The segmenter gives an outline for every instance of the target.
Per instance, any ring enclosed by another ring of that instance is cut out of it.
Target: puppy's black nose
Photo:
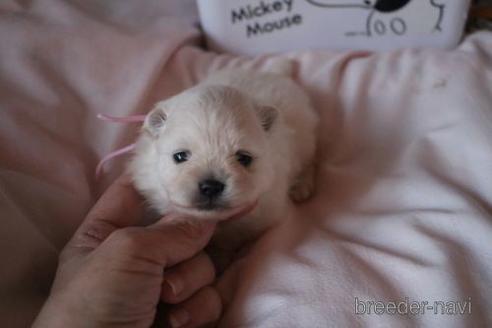
[[[199,189],[201,194],[210,198],[214,198],[218,196],[224,191],[225,187],[225,185],[221,182],[213,179],[209,179],[203,181],[199,183]]]

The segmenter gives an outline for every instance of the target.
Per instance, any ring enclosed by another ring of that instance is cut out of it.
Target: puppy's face
[[[246,96],[234,89],[220,86],[201,86],[185,92],[167,101],[159,103],[147,118],[144,129],[147,147],[137,148],[134,164],[135,180],[157,210],[162,206],[170,207],[175,211],[196,216],[206,216],[215,217],[253,206],[270,184],[274,169],[269,162],[269,154],[268,137],[277,113],[274,108],[257,106]],[[139,162],[152,163],[152,169],[139,169]]]

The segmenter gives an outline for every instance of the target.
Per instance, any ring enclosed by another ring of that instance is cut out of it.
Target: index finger
[[[142,218],[144,209],[143,206],[143,200],[133,186],[130,175],[124,174],[114,181],[112,185],[108,188],[96,203],[77,230],[69,243],[70,246],[89,248],[95,248],[103,241],[114,231],[120,228],[137,225]]]

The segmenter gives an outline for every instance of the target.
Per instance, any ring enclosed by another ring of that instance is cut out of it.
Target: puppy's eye
[[[241,151],[240,151],[236,153],[236,158],[239,163],[243,166],[245,167],[249,167],[253,161],[253,157],[249,154],[245,152]]]
[[[175,163],[179,164],[187,161],[189,158],[190,153],[187,151],[180,151],[173,154],[173,158],[175,162]]]

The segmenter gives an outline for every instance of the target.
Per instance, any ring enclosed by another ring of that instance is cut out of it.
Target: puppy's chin
[[[220,206],[205,205],[194,207],[187,207],[176,205],[172,205],[172,212],[195,218],[201,220],[222,221],[234,218],[241,217],[249,213],[255,209],[257,205],[258,201],[254,201],[249,203],[232,207]]]

